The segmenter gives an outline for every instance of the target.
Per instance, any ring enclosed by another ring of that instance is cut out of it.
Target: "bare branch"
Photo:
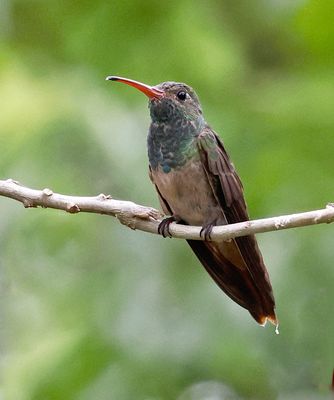
[[[123,224],[131,228],[153,233],[158,234],[158,227],[162,217],[162,213],[153,208],[135,204],[129,201],[115,200],[111,196],[102,194],[95,197],[89,197],[71,196],[54,193],[51,189],[36,190],[23,186],[16,181],[10,179],[6,180],[0,180],[0,196],[11,198],[21,202],[26,208],[37,207],[58,209],[75,214],[81,212],[85,212],[102,214],[114,216]],[[227,240],[236,237],[265,232],[299,227],[323,223],[330,223],[334,221],[334,204],[330,203],[323,209],[300,213],[256,220],[243,222],[229,225],[214,227],[211,236],[212,240],[217,241]],[[178,225],[174,223],[170,225],[170,231],[173,237],[184,239],[203,240],[200,236],[201,227],[195,226]]]

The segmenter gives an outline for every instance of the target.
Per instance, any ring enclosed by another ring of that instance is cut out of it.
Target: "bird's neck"
[[[152,121],[149,131],[147,145],[148,143],[148,153],[150,165],[154,169],[161,168],[165,173],[169,173],[171,170],[180,168],[189,160],[195,157],[198,157],[198,152],[196,144],[196,139],[202,130],[204,125],[204,121],[202,117],[197,120],[180,119],[173,121]]]

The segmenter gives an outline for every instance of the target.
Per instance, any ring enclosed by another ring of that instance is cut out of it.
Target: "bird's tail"
[[[246,237],[235,238],[228,242],[215,242],[188,240],[190,246],[207,271],[221,289],[231,298],[240,305],[248,310],[257,322],[264,326],[268,320],[278,328],[278,320],[275,313],[275,303],[269,277],[256,241],[255,236],[244,236]]]

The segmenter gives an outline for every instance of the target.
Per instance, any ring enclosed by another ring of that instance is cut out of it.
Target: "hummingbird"
[[[211,241],[210,235],[214,226],[236,223],[249,220],[246,202],[243,193],[243,186],[240,179],[220,137],[205,121],[199,99],[194,90],[188,84],[169,81],[152,86],[130,79],[110,75],[105,80],[116,81],[129,85],[144,93],[149,99],[149,107],[151,119],[147,140],[150,179],[155,186],[162,209],[167,217],[159,224],[158,231],[163,237],[170,236],[169,226],[173,222],[201,227],[201,236],[203,240],[186,240],[206,270],[220,288],[233,300],[248,311],[259,324],[265,325],[268,320],[278,328],[278,320],[275,313],[275,302],[269,276],[254,234],[223,241]]]

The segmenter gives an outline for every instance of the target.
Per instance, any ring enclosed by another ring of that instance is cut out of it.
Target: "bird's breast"
[[[155,169],[152,168],[152,179],[164,199],[168,204],[173,213],[189,224],[201,226],[221,216],[222,212],[214,196],[200,160],[191,160],[180,168],[171,169],[167,174],[160,165]]]

